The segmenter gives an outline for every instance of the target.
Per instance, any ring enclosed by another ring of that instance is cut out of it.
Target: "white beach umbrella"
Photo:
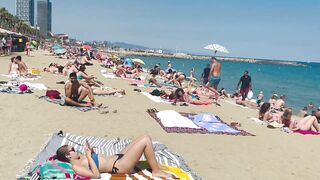
[[[204,47],[204,49],[206,49],[211,50],[215,52],[215,54],[218,52],[229,53],[229,51],[224,47],[218,44],[210,44]]]

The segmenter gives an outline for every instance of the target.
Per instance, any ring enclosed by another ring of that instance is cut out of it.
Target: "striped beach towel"
[[[131,140],[126,138],[119,138],[107,139],[89,136],[81,136],[69,134],[58,134],[53,134],[49,140],[44,146],[40,153],[33,159],[29,161],[25,167],[17,176],[17,180],[39,180],[40,176],[35,172],[33,170],[40,164],[45,163],[48,158],[54,154],[57,149],[63,145],[67,144],[73,146],[76,151],[84,153],[84,145],[87,140],[97,154],[113,155],[120,152],[123,148],[130,144]],[[200,180],[198,179],[202,179],[194,173],[185,162],[183,158],[169,150],[165,145],[159,142],[153,142],[153,146],[158,163],[166,165],[180,168],[189,175],[191,179]],[[145,169],[141,171],[130,174],[116,174],[104,173],[101,175],[101,179],[160,179],[158,178],[153,178],[150,171]],[[146,159],[143,155],[139,161],[145,161]]]

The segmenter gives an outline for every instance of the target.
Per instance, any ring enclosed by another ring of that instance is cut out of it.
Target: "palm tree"
[[[5,8],[0,8],[0,27],[10,30],[15,29],[15,31],[22,34],[26,36],[32,37],[36,37],[36,38],[40,39],[42,38],[38,35],[40,34],[37,29],[35,29],[31,27],[17,17],[8,12]]]

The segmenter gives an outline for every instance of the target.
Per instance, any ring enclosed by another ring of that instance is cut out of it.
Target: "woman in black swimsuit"
[[[134,140],[118,154],[110,156],[106,156],[102,154],[98,154],[94,153],[92,148],[86,142],[85,149],[85,154],[79,155],[75,152],[74,148],[68,145],[65,145],[59,148],[56,153],[56,159],[65,162],[71,163],[73,169],[76,174],[80,176],[94,178],[100,178],[100,173],[132,173],[133,170],[143,153],[144,154],[152,170],[152,175],[155,177],[170,177],[170,174],[163,172],[157,162],[155,156],[151,139],[149,135],[144,135]]]

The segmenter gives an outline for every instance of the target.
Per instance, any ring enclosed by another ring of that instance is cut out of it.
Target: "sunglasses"
[[[75,150],[73,146],[69,151],[69,152],[73,152],[71,151],[75,152]]]

